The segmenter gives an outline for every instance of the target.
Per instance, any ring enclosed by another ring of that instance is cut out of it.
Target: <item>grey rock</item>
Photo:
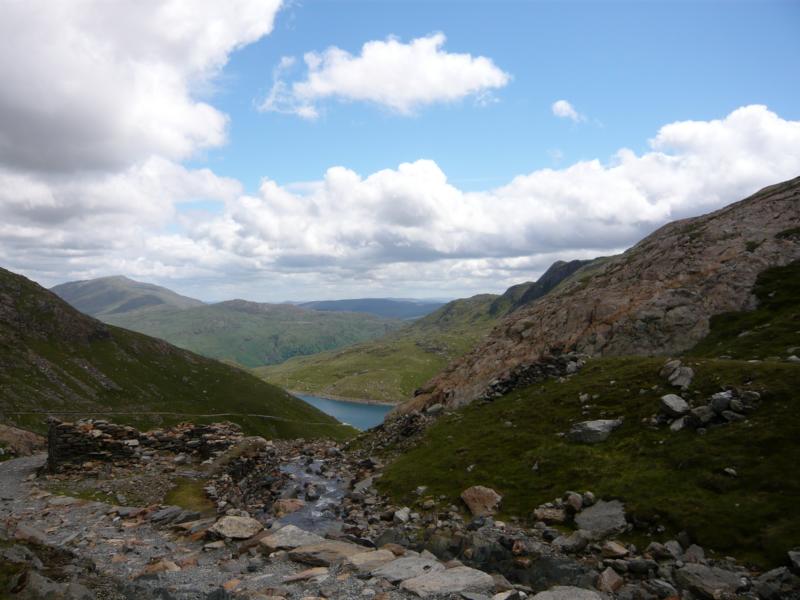
[[[366,574],[390,562],[396,560],[396,556],[389,550],[382,549],[378,550],[364,552],[350,556],[345,563],[359,573]]]
[[[731,391],[725,391],[713,394],[711,398],[710,405],[712,409],[715,413],[720,414],[729,409],[733,395]]]
[[[692,409],[689,414],[689,423],[695,427],[703,427],[710,423],[714,417],[715,412],[708,406],[703,405]]]
[[[572,554],[582,551],[588,544],[590,540],[590,537],[585,531],[579,530],[567,535],[561,535],[552,542],[553,546],[565,553]]]
[[[687,413],[690,409],[688,403],[681,397],[675,394],[668,394],[661,397],[660,404],[660,411],[670,417],[676,418],[681,417]]]
[[[616,500],[610,501],[600,501],[579,513],[575,517],[575,521],[579,528],[588,531],[593,537],[598,538],[605,537],[613,533],[619,532],[625,529],[627,525],[625,517],[624,505],[620,502]]]
[[[247,539],[255,535],[263,529],[263,525],[258,521],[250,517],[232,516],[223,516],[208,530],[222,537],[233,539]]]
[[[568,439],[573,442],[591,444],[603,442],[607,439],[613,431],[622,425],[623,421],[620,419],[612,420],[597,420],[581,422],[574,424],[567,435]]]
[[[694,371],[689,367],[681,366],[676,368],[668,378],[669,383],[674,386],[684,389],[688,389],[690,386],[694,376]]]
[[[268,552],[273,552],[279,550],[290,550],[302,546],[321,543],[325,540],[316,534],[309,532],[292,525],[286,525],[277,531],[261,539],[259,543],[264,550]]]
[[[764,573],[754,581],[754,589],[761,599],[766,600],[792,600],[800,598],[800,577],[795,576],[785,567],[780,567]]]
[[[538,593],[531,600],[604,600],[598,593],[591,590],[570,586],[556,586],[546,591]]]
[[[410,556],[398,558],[371,571],[371,574],[376,577],[380,577],[394,583],[418,577],[433,572],[444,571],[445,567],[439,562],[435,560],[419,557]]]
[[[466,566],[462,566],[445,570],[427,573],[417,577],[403,581],[400,587],[415,594],[420,597],[425,598],[436,595],[460,593],[465,591],[476,592],[490,592],[494,586],[494,579],[486,573]]]
[[[675,571],[675,580],[681,586],[704,598],[715,599],[724,594],[733,594],[741,585],[740,576],[733,572],[715,567],[710,567],[699,564],[688,564]]]
[[[295,561],[314,566],[327,566],[344,562],[350,557],[365,551],[365,547],[350,543],[330,540],[326,540],[321,543],[297,547],[289,552],[289,557]]]
[[[796,549],[788,552],[789,563],[791,570],[800,575],[800,549]]]
[[[660,598],[677,597],[678,593],[674,586],[662,579],[653,579],[644,583],[646,588]]]

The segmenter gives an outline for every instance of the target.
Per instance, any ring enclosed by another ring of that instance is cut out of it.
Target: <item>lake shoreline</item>
[[[320,398],[337,401],[354,403],[359,404],[371,405],[390,406],[394,407],[399,405],[399,403],[390,402],[371,399],[353,398],[315,392],[296,390],[286,390],[291,394],[298,397],[303,395],[314,396]]]

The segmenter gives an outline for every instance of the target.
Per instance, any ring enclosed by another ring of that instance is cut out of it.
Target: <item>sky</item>
[[[619,253],[666,222],[713,211],[771,184],[800,175],[800,1],[617,2],[244,0],[86,0],[71,2],[0,0],[0,221],[0,265],[49,286],[66,281],[121,274],[209,301],[236,298],[269,301],[364,297],[452,298],[502,290],[536,278],[554,261]]]

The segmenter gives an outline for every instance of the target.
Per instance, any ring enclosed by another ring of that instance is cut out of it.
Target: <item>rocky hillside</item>
[[[403,406],[404,412],[439,403],[457,407],[483,395],[491,383],[513,377],[518,368],[545,360],[546,356],[572,350],[596,356],[643,355],[664,355],[686,351],[707,335],[712,315],[754,308],[756,303],[752,290],[758,274],[770,267],[788,264],[800,257],[800,177],[764,189],[750,197],[708,215],[674,222],[657,230],[623,254],[587,265],[547,296],[510,314],[477,346],[430,381],[417,397]]]
[[[289,389],[328,396],[395,402],[406,400],[421,385],[450,362],[470,350],[504,315],[544,295],[584,265],[585,261],[559,262],[554,263],[536,282],[528,282],[514,286],[501,295],[483,294],[450,302],[402,329],[379,339],[350,347],[305,357],[299,357],[278,365],[256,370],[259,376]]]
[[[350,299],[306,302],[298,305],[306,308],[327,312],[355,312],[371,314],[379,317],[405,320],[418,318],[429,314],[444,304],[444,302],[435,302],[419,300],[405,300],[385,298],[363,298],[359,299]]]
[[[338,424],[335,420],[285,392],[258,379],[246,372],[177,348],[165,342],[108,325],[80,313],[54,294],[19,275],[0,268],[0,420],[34,430],[42,430],[47,414],[112,415],[115,420],[148,427],[190,419],[206,423],[223,418],[238,422],[248,431],[271,437],[281,437],[329,435],[346,438],[352,431]]]
[[[135,281],[123,276],[113,276],[87,280],[69,282],[55,286],[50,290],[83,313],[100,318],[104,315],[114,315],[165,307],[181,309],[204,305],[201,301],[178,294],[166,288],[152,284]]]

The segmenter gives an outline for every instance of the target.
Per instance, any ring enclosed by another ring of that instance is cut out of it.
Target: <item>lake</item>
[[[384,417],[393,407],[389,405],[368,404],[323,398],[304,394],[294,394],[313,406],[343,422],[348,424],[360,430],[364,430],[375,426],[381,423]]]

